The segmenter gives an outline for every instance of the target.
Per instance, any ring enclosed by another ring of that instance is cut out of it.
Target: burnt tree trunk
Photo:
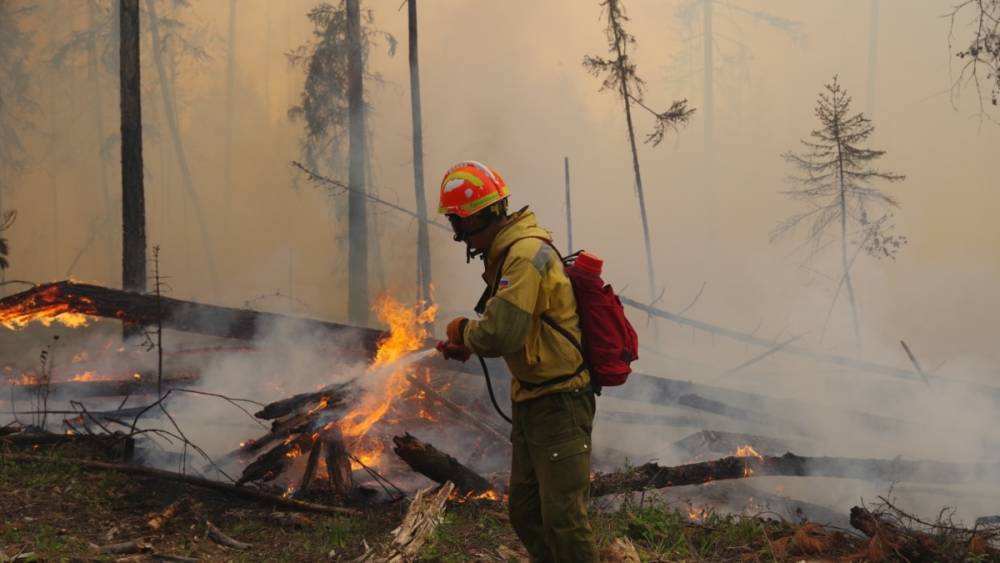
[[[438,450],[434,446],[425,443],[408,434],[393,437],[394,447],[394,452],[415,471],[440,484],[450,481],[454,483],[457,491],[460,495],[481,494],[493,490],[493,486],[486,479],[460,463],[453,457]]]
[[[431,298],[430,289],[432,285],[426,198],[424,186],[424,171],[422,137],[422,124],[421,101],[418,55],[417,14],[417,0],[408,0],[408,9],[410,87],[413,149],[414,182],[417,213],[419,220],[417,224],[417,243],[418,299],[429,302]]]
[[[142,151],[142,133],[140,87],[140,70],[139,11],[138,0],[120,0],[120,79],[121,139],[122,210],[123,230],[122,285],[126,291],[146,292],[146,241]]]
[[[230,0],[229,9],[226,81],[226,91],[224,157],[224,228],[228,239],[228,231],[230,224],[233,183],[232,182],[232,146],[235,79],[235,46],[236,24],[236,0]]]
[[[366,139],[365,112],[363,90],[364,53],[359,0],[346,0],[347,34],[349,44],[348,61],[349,149],[349,162],[348,183],[351,189],[348,195],[348,317],[352,323],[362,326],[367,325],[369,304],[368,293],[368,239],[365,167]]]

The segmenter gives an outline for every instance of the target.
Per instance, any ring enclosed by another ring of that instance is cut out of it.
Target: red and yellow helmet
[[[439,214],[456,215],[463,218],[470,216],[509,196],[509,191],[501,175],[491,168],[477,161],[463,161],[450,168],[442,180],[440,188]]]

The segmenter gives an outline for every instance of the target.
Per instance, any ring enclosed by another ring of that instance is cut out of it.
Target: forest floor
[[[39,452],[39,461],[14,461],[0,454],[0,561],[57,560],[169,560],[166,556],[194,558],[205,561],[294,561],[349,560],[363,553],[366,547],[384,543],[406,510],[407,501],[363,507],[361,516],[302,514],[279,520],[270,507],[185,485],[110,471],[82,470],[63,452]],[[809,524],[709,513],[692,522],[686,511],[662,504],[625,502],[612,510],[596,511],[591,518],[606,561],[634,561],[613,553],[612,545],[627,537],[643,561],[753,561],[862,560],[865,543],[850,535]],[[509,524],[504,504],[476,502],[448,505],[441,524],[420,554],[422,561],[526,561],[526,555]],[[96,546],[139,539],[151,545],[149,553],[131,556],[99,555]],[[253,546],[243,551],[218,545],[206,537],[206,521],[211,522],[228,536]],[[150,517],[182,498],[182,508],[158,532],[149,528]]]

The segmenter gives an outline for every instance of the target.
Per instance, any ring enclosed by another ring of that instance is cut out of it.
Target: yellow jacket
[[[497,233],[486,256],[484,279],[489,286],[497,285],[495,293],[486,303],[485,311],[479,320],[469,320],[463,335],[465,345],[482,357],[503,356],[513,376],[512,399],[517,402],[557,392],[569,391],[585,387],[589,384],[589,373],[584,369],[582,357],[575,344],[542,319],[543,314],[580,342],[581,334],[573,290],[558,254],[549,245],[535,237],[551,240],[551,234],[537,225],[534,214],[525,208],[513,215],[510,221]],[[503,271],[498,279],[497,272],[502,262]],[[559,378],[567,378],[561,381],[551,382]]]

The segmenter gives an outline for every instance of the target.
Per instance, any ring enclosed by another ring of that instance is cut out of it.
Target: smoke
[[[766,414],[776,421],[766,426],[681,406],[652,407],[638,389],[600,398],[599,410],[642,411],[697,420],[690,426],[641,426],[598,420],[594,443],[642,459],[667,456],[668,444],[702,428],[802,437],[795,453],[976,462],[996,460],[997,291],[998,195],[994,162],[1000,129],[967,118],[976,108],[968,97],[949,103],[948,3],[881,2],[873,145],[887,150],[884,167],[909,177],[890,191],[901,201],[897,228],[911,240],[894,262],[860,259],[854,267],[866,360],[910,370],[899,341],[905,339],[931,377],[928,384],[776,354],[721,380],[719,374],[764,351],[630,312],[644,346],[637,370],[710,387],[694,390],[716,401]],[[704,291],[686,315],[777,341],[804,333],[798,345],[840,354],[851,353],[850,319],[844,301],[834,304],[828,327],[823,328],[839,275],[835,255],[825,250],[805,261],[797,239],[771,245],[766,233],[793,208],[780,193],[789,167],[778,157],[817,127],[813,113],[817,92],[835,73],[855,99],[855,109],[866,110],[868,44],[843,38],[869,36],[868,3],[745,0],[736,4],[799,22],[806,41],[794,44],[763,22],[719,9],[715,29],[746,48],[717,57],[713,143],[706,154],[702,117],[657,148],[640,147],[657,274],[664,292],[657,306],[673,312],[687,307],[704,284]],[[172,14],[191,28],[208,57],[177,61],[174,76],[180,126],[222,281],[222,296],[212,297],[207,254],[176,164],[145,30],[143,38],[143,93],[148,240],[161,247],[161,268],[173,296],[337,320],[347,317],[345,227],[329,195],[296,180],[288,162],[298,157],[304,131],[285,114],[297,102],[304,77],[283,55],[309,38],[311,0],[251,2],[237,14],[232,202],[226,207],[223,161],[227,2],[200,3]],[[439,1],[420,6],[420,54],[427,186],[432,200],[438,173],[454,161],[473,157],[497,167],[511,186],[513,209],[528,203],[564,245],[563,156],[570,157],[576,245],[606,258],[605,278],[627,297],[647,296],[642,244],[621,107],[580,65],[583,54],[603,52],[604,40],[597,2],[552,3]],[[18,209],[18,220],[8,232],[12,278],[45,281],[63,278],[77,254],[73,277],[119,286],[119,214],[112,188],[111,223],[105,223],[102,166],[112,187],[118,186],[116,76],[101,65],[103,100],[98,100],[83,56],[57,68],[48,61],[89,20],[83,3],[41,3],[22,22],[35,38],[28,65],[40,111],[22,136],[26,167],[16,175],[4,169],[3,206]],[[268,326],[251,351],[216,354],[201,368],[201,389],[263,402],[352,377],[365,382],[367,365],[350,354],[358,342]],[[629,1],[635,59],[648,83],[647,99],[656,106],[680,97],[701,111],[703,91],[699,34],[674,16],[687,2]],[[384,82],[366,88],[372,104],[373,189],[385,199],[413,209],[407,58],[374,49],[370,67]],[[371,239],[373,288],[410,301],[416,294],[416,226],[410,219],[373,205],[382,235]],[[231,405],[208,397],[177,396],[168,404],[193,440],[215,454],[262,430]],[[431,229],[435,299],[450,314],[468,312],[481,290],[479,264],[465,265],[463,247]],[[788,478],[788,494],[837,490],[831,505],[872,494],[862,482],[799,486]],[[921,508],[958,503],[971,514],[984,507],[958,486],[926,496]],[[379,27],[401,40],[406,37],[406,12],[372,4]],[[48,336],[38,336],[25,347],[0,341],[5,354],[35,357]],[[172,334],[172,345],[204,346],[208,339]],[[893,420],[889,427],[875,427],[858,412]],[[103,108],[105,139],[97,139],[97,107]],[[971,485],[985,499],[997,498],[986,486]]]

